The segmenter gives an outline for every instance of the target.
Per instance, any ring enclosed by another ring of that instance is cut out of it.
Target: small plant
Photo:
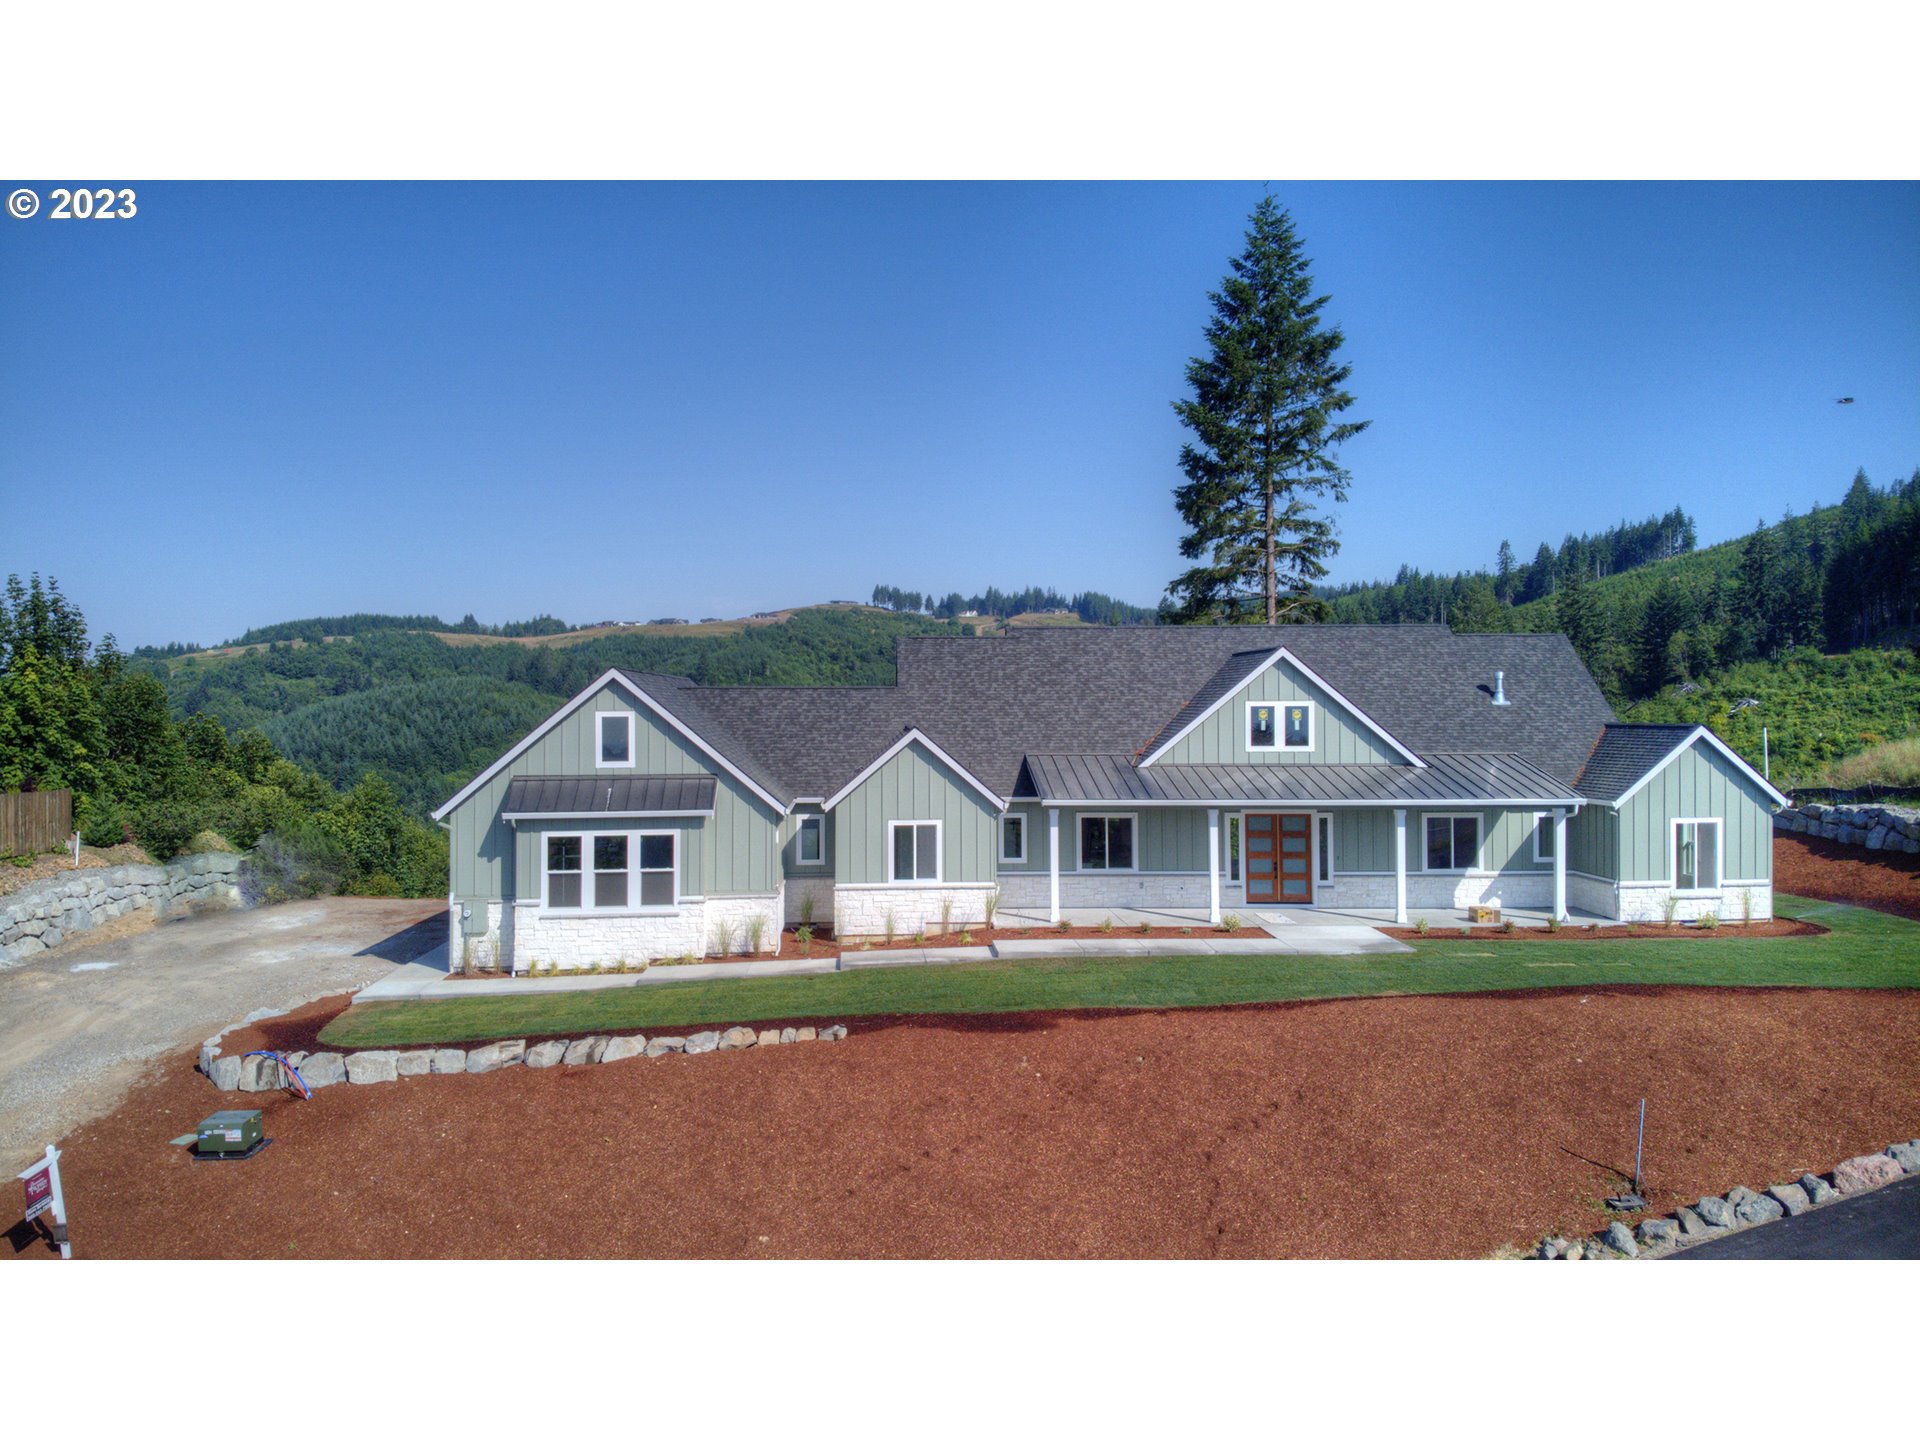
[[[952,898],[943,898],[940,905],[940,933],[945,934],[950,932],[952,919],[953,903]]]
[[[767,930],[767,919],[762,915],[755,915],[747,922],[746,931],[748,949],[749,953],[757,955],[762,951]]]
[[[1669,892],[1663,899],[1664,924],[1669,927],[1674,925],[1678,906],[1678,898]]]
[[[1106,915],[1097,927],[1102,935],[1111,935],[1115,928],[1115,921],[1111,915]]]
[[[973,934],[970,928],[963,926],[958,935],[958,940],[961,945],[971,945],[974,939]]]
[[[929,932],[927,923],[923,919],[918,926],[915,938],[917,944],[924,947],[929,941]]]
[[[1139,933],[1143,936],[1148,936],[1151,932],[1151,927],[1150,922],[1142,921],[1137,928]]]
[[[1429,922],[1427,918],[1423,916],[1415,919],[1413,928],[1418,935],[1424,936],[1428,933],[1429,927]]]
[[[1064,935],[1069,933],[1072,927],[1068,921],[1063,919],[1057,923],[1056,927],[1059,933]]]
[[[1193,934],[1193,927],[1189,926],[1181,927],[1180,933],[1184,936],[1189,936]]]
[[[984,919],[985,927],[990,930],[994,927],[1000,900],[1000,892],[997,887],[988,891],[984,899]]]
[[[1459,928],[1459,933],[1462,938],[1472,938],[1473,932],[1471,925],[1462,924]]]
[[[1716,912],[1709,910],[1700,915],[1695,923],[1698,928],[1711,931],[1718,928],[1719,920]]]
[[[731,953],[734,945],[734,936],[732,924],[726,918],[716,921],[713,932],[714,949],[715,953],[723,956]]]
[[[1562,922],[1558,915],[1550,914],[1546,923],[1546,928],[1549,933],[1556,934],[1562,929]]]
[[[1741,906],[1743,923],[1752,923],[1754,915],[1754,897],[1753,890],[1749,887],[1741,890]]]
[[[813,926],[815,915],[815,895],[809,891],[802,894],[800,902],[799,913],[800,922],[802,926],[809,927]]]
[[[1230,912],[1222,916],[1220,927],[1230,935],[1237,934],[1244,926],[1244,919],[1238,913]]]
[[[808,923],[802,923],[795,932],[795,937],[802,950],[803,957],[810,955],[810,948],[814,938],[813,927]]]
[[[897,932],[897,923],[894,911],[890,909],[886,913],[884,920],[884,933],[886,945],[890,946],[894,944]]]

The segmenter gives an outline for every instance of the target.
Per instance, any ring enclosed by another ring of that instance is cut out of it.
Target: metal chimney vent
[[[1493,692],[1492,704],[1496,706],[1507,706],[1511,703],[1504,694],[1504,671],[1496,671]]]

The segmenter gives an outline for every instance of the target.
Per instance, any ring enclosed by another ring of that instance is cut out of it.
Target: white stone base
[[[1060,878],[1060,904],[1069,908],[1156,908],[1204,908],[1209,904],[1208,879],[1205,874],[1109,874],[1063,873]],[[1042,874],[1004,875],[1000,881],[1002,906],[1023,911],[1045,910],[1049,904],[1049,876]],[[1229,887],[1222,881],[1222,897],[1226,901],[1230,889],[1237,894],[1238,887]]]
[[[838,937],[886,934],[890,916],[895,936],[914,936],[923,928],[936,933],[943,924],[942,903],[950,903],[950,913],[945,919],[951,926],[984,925],[986,899],[995,887],[988,885],[836,887],[833,903],[834,934]]]
[[[759,954],[778,954],[784,901],[781,892],[768,895],[714,897],[683,902],[672,914],[612,916],[543,914],[536,906],[487,904],[488,935],[466,938],[454,955],[479,968],[503,968],[519,973],[550,966],[559,970],[609,968],[686,955],[706,956],[719,953],[725,925],[728,954],[749,954],[749,925],[757,917],[763,922]]]
[[[1742,895],[1751,893],[1751,920],[1758,922],[1773,918],[1771,881],[1748,882],[1726,881],[1717,896],[1681,897],[1676,900],[1672,918],[1677,922],[1690,922],[1712,912],[1722,923],[1736,923],[1748,918]],[[1618,919],[1630,922],[1663,922],[1668,919],[1667,901],[1672,889],[1668,886],[1622,884],[1618,889]]]

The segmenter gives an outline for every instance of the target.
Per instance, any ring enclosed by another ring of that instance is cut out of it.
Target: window
[[[1478,815],[1427,815],[1425,819],[1426,860],[1425,869],[1429,871],[1465,871],[1474,868],[1478,853],[1480,819]]]
[[[1535,818],[1533,857],[1536,863],[1550,863],[1555,856],[1556,830],[1554,812],[1537,812]]]
[[[1082,815],[1079,827],[1079,870],[1135,870],[1134,817],[1130,815]]]
[[[1317,879],[1324,884],[1332,878],[1332,843],[1331,816],[1319,814],[1316,818]]]
[[[1227,819],[1227,878],[1230,883],[1238,883],[1241,879],[1241,816],[1231,814]]]
[[[892,860],[891,879],[897,883],[923,883],[939,881],[940,876],[940,822],[891,822],[890,827]]]
[[[801,865],[819,865],[824,863],[824,815],[806,815],[799,818],[795,834],[795,863]]]
[[[1673,870],[1673,888],[1680,892],[1705,893],[1718,892],[1721,888],[1721,823],[1717,818],[1674,821]]]
[[[545,906],[548,910],[625,911],[636,906],[670,908],[677,905],[677,835],[671,831],[638,834],[600,833],[585,835],[550,835],[546,837]]]
[[[597,755],[597,768],[632,766],[633,762],[634,747],[633,735],[634,717],[632,712],[621,711],[617,712],[600,712],[596,713]]]
[[[1002,816],[1000,822],[1000,858],[1002,862],[1023,863],[1027,860],[1025,814],[1007,813]]]
[[[1312,702],[1255,702],[1247,704],[1247,749],[1252,750],[1311,750],[1313,745],[1313,718],[1314,706]]]

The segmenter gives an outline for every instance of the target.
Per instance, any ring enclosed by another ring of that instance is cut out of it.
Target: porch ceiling
[[[1151,806],[1271,804],[1328,807],[1412,806],[1438,804],[1495,804],[1577,806],[1584,803],[1581,795],[1515,754],[1423,754],[1424,766],[1369,764],[1156,765],[1142,769],[1126,755],[1027,755],[1023,783],[1014,798],[1038,799],[1047,804],[1116,803]]]

